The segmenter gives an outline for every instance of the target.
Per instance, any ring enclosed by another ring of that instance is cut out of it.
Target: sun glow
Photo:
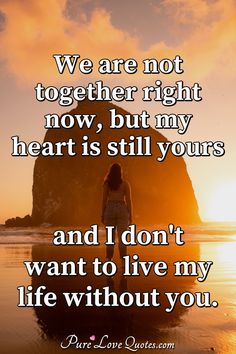
[[[225,221],[229,222],[236,221],[236,181],[230,181],[217,187],[211,197],[209,197],[207,204],[207,214],[209,221]]]

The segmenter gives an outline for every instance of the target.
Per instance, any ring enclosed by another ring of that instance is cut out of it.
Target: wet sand
[[[72,346],[66,350],[60,347],[62,341],[66,345],[66,337],[71,334],[76,334],[80,342],[92,342],[92,348],[89,352],[114,351],[110,349],[94,349],[93,346],[99,343],[102,337],[107,334],[110,338],[102,343],[105,345],[109,342],[122,343],[122,349],[113,349],[121,353],[130,352],[124,344],[127,337],[132,336],[138,343],[175,343],[175,349],[164,350],[140,349],[136,352],[162,353],[166,352],[181,353],[204,353],[208,352],[225,353],[236,353],[236,347],[236,236],[232,233],[228,234],[226,230],[219,235],[208,231],[185,236],[185,246],[178,246],[172,243],[168,246],[129,247],[129,254],[139,254],[140,260],[151,261],[165,261],[168,265],[168,275],[163,277],[156,276],[153,272],[147,277],[142,276],[134,277],[123,277],[116,246],[115,259],[119,270],[114,277],[95,277],[92,272],[92,261],[96,256],[105,261],[105,249],[103,245],[91,247],[83,246],[75,246],[53,247],[50,242],[50,236],[42,236],[47,242],[34,242],[39,238],[36,231],[33,235],[22,235],[19,243],[8,234],[4,240],[1,234],[0,255],[0,277],[1,285],[0,302],[1,324],[0,328],[1,354],[14,353],[53,353],[86,351]],[[107,286],[119,294],[127,291],[131,293],[150,291],[155,288],[162,294],[166,292],[211,292],[211,302],[215,300],[219,303],[218,307],[201,308],[194,306],[187,308],[178,303],[171,313],[166,313],[167,303],[164,295],[160,295],[160,307],[139,308],[134,306],[130,307],[87,307],[83,306],[68,308],[63,300],[62,292],[78,292],[85,291],[88,284],[100,289]],[[88,273],[87,277],[71,276],[49,277],[45,272],[40,276],[28,276],[23,261],[48,261],[55,260],[59,262],[71,260],[76,262],[79,257],[84,257],[88,264]],[[34,290],[41,285],[45,285],[48,291],[53,291],[58,297],[57,306],[50,308],[45,306],[41,307],[28,308],[16,307],[19,301],[17,287],[32,285]],[[195,277],[179,277],[173,276],[173,262],[180,260],[205,261],[212,261],[213,265],[205,282],[198,282]],[[27,244],[21,241],[27,239]]]

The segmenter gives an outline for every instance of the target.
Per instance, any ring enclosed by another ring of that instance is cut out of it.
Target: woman
[[[122,170],[119,164],[116,163],[111,166],[109,171],[104,181],[103,190],[102,213],[102,222],[107,226],[114,226],[117,230],[119,242],[119,250],[120,258],[126,255],[126,247],[121,241],[121,237],[122,232],[126,230],[129,223],[132,224],[132,209],[131,194],[130,187],[128,182],[122,179]],[[114,245],[109,245],[106,249],[106,256],[108,260],[112,259],[114,252]]]

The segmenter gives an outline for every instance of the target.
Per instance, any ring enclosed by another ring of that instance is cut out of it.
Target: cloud
[[[203,0],[163,0],[157,8],[158,13],[165,13],[173,30],[182,40],[175,48],[171,48],[170,52],[173,52],[172,49],[183,56],[185,63],[185,71],[190,77],[197,78],[202,78],[214,72],[220,72],[222,76],[235,75],[236,73],[235,63],[236,55],[236,5],[235,0],[230,0],[226,1],[222,0],[211,1]],[[155,44],[149,49],[149,53],[158,52]]]
[[[105,11],[101,9],[95,10],[89,22],[80,24],[66,17],[64,12],[66,4],[65,0],[49,0],[45,7],[45,2],[41,2],[36,0],[33,0],[29,3],[18,1],[5,1],[2,5],[2,10],[6,16],[7,20],[4,32],[2,32],[0,37],[1,41],[0,49],[9,71],[22,81],[30,81],[39,79],[46,81],[61,79],[57,74],[54,60],[52,59],[52,55],[58,53],[64,53],[79,54],[83,57],[89,57],[94,60],[100,57],[104,57],[111,56],[118,57],[124,53],[128,56],[136,55],[137,45],[137,41],[127,33],[113,27],[110,20],[110,15]]]
[[[160,7],[165,10],[168,15],[174,19],[176,23],[183,24],[190,24],[192,25],[202,23],[208,16],[210,12],[210,6],[208,2],[204,0],[193,0],[189,1],[183,0],[165,0],[161,2]]]
[[[5,27],[5,18],[4,14],[0,11],[0,31],[3,31]]]
[[[108,58],[133,57],[140,62],[147,57],[155,57],[160,59],[164,57],[174,58],[176,54],[180,54],[184,59],[188,76],[194,78],[206,76],[214,70],[221,70],[222,75],[235,75],[235,71],[236,35],[235,23],[236,17],[235,1],[231,0],[226,2],[222,0],[214,1],[195,0],[191,1],[185,0],[164,0],[159,7],[157,17],[167,13],[168,26],[175,28],[181,23],[190,26],[191,30],[187,36],[180,32],[181,43],[174,46],[167,45],[164,41],[152,44],[146,51],[142,49],[138,39],[126,31],[116,27],[112,23],[111,14],[103,8],[94,8],[89,20],[82,12],[78,17],[82,21],[76,21],[66,15],[66,0],[50,0],[46,2],[35,0],[28,1],[10,0],[3,0],[1,4],[1,11],[5,18],[5,25],[0,34],[0,59],[4,61],[7,68],[20,82],[29,83],[40,81],[47,83],[54,83],[69,80],[79,80],[81,74],[71,76],[59,75],[56,68],[52,55],[56,53],[79,54],[83,57],[88,57],[97,62],[99,58],[108,57]]]

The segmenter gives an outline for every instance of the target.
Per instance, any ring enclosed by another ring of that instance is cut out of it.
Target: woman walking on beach
[[[113,226],[117,229],[119,250],[120,259],[127,254],[126,247],[121,241],[121,233],[127,229],[128,225],[132,223],[132,206],[131,193],[130,186],[128,182],[123,180],[122,175],[122,169],[120,164],[114,163],[110,168],[105,178],[103,186],[102,214],[102,221],[104,225],[109,226]],[[111,260],[113,256],[114,252],[114,245],[107,245],[106,252],[106,256],[107,260]]]

